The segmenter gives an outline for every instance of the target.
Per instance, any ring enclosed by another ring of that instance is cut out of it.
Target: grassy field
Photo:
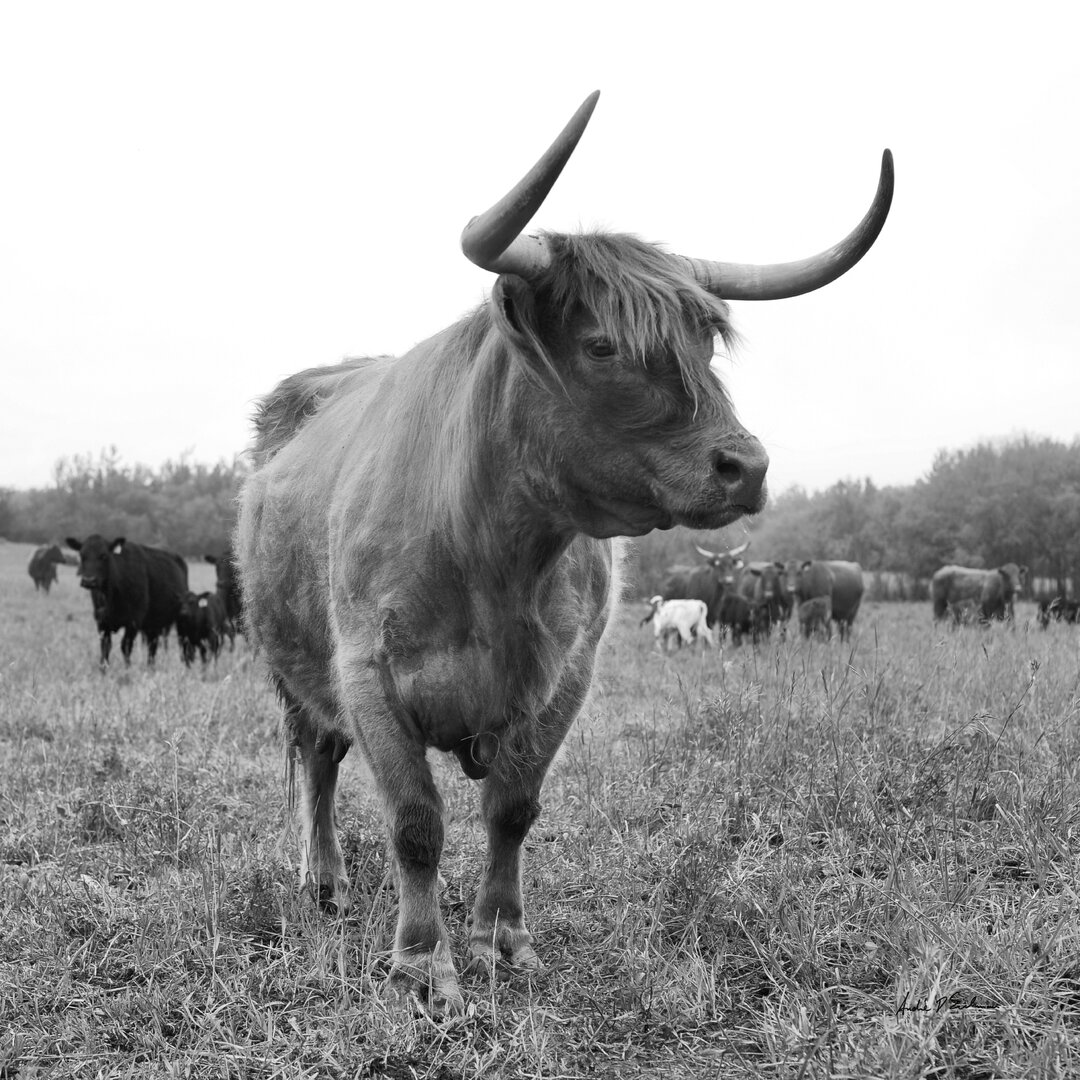
[[[356,904],[344,923],[317,912],[295,887],[296,842],[286,815],[277,707],[258,661],[243,643],[206,671],[184,669],[174,640],[151,672],[140,644],[133,665],[100,673],[89,601],[67,566],[50,596],[36,595],[26,571],[29,547],[0,544],[0,1077],[216,1077],[757,1077],[1075,1077],[1080,1075],[1080,764],[1078,639],[1074,627],[1033,628],[1033,604],[1019,604],[1017,627],[933,629],[928,605],[864,607],[851,644],[794,641],[661,657],[630,603],[605,643],[593,695],[545,786],[544,811],[526,844],[526,898],[544,974],[502,983],[464,975],[467,1015],[440,1023],[387,1004],[379,996],[395,914],[377,810],[355,752],[344,763],[340,809]],[[466,953],[465,925],[482,857],[476,786],[441,756],[435,764],[449,809],[444,904],[460,967]],[[212,567],[192,563],[192,585],[210,587]]]

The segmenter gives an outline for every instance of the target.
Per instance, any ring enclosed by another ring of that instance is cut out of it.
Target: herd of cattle
[[[160,643],[175,626],[183,660],[189,668],[198,654],[204,664],[217,658],[227,638],[232,649],[241,620],[242,608],[239,585],[230,552],[204,557],[216,567],[216,589],[197,594],[189,589],[187,563],[181,555],[162,548],[140,544],[121,537],[108,542],[98,533],[83,539],[68,537],[65,544],[78,556],[67,555],[57,543],[36,548],[27,567],[36,589],[47,591],[57,579],[56,566],[67,563],[77,566],[81,586],[89,591],[100,643],[100,663],[103,669],[109,664],[113,633],[122,632],[121,653],[128,663],[138,635],[146,644],[149,662],[153,663]]]
[[[830,637],[835,622],[841,642],[848,639],[864,593],[862,568],[855,562],[831,560],[804,560],[744,562],[741,557],[750,542],[727,551],[714,552],[698,547],[706,562],[693,567],[679,566],[669,568],[660,592],[648,601],[649,610],[640,624],[652,623],[657,642],[665,651],[700,640],[709,646],[728,633],[736,646],[747,636],[755,644],[768,637],[775,627],[783,633],[794,611],[803,637]],[[948,565],[936,571],[930,584],[934,619],[958,625],[1013,619],[1015,599],[1028,583],[1028,567],[1010,563],[988,570]],[[1060,596],[1039,601],[1037,621],[1044,630],[1053,621],[1075,624],[1080,620],[1080,601]]]
[[[649,608],[640,625],[651,623],[658,643],[664,651],[701,641],[712,647],[727,634],[737,646],[747,637],[756,645],[778,628],[782,635],[794,613],[802,636],[830,639],[834,622],[841,641],[847,640],[864,596],[864,577],[859,563],[835,560],[742,561],[750,542],[721,553],[697,548],[706,560],[697,566],[670,567],[660,592],[647,601]],[[121,653],[129,661],[137,636],[143,636],[152,663],[162,638],[175,626],[184,662],[190,667],[197,654],[204,664],[217,658],[226,640],[232,649],[241,619],[240,583],[229,551],[204,558],[216,567],[216,589],[197,594],[188,588],[187,563],[179,554],[119,538],[109,542],[96,533],[85,540],[66,539],[75,556],[54,543],[36,548],[27,567],[36,589],[48,592],[60,565],[78,565],[81,585],[89,590],[100,641],[100,664],[108,666],[113,633],[122,632]],[[1028,568],[1009,563],[989,571],[948,565],[936,572],[930,584],[934,618],[961,625],[1013,618],[1015,600],[1027,583]],[[1051,622],[1080,622],[1080,601],[1060,596],[1038,601],[1037,622],[1045,630]]]
[[[680,646],[698,639],[714,645],[714,635],[729,635],[736,646],[748,636],[754,644],[769,637],[775,627],[782,633],[796,610],[802,635],[830,637],[835,622],[842,642],[848,638],[864,593],[863,573],[859,563],[835,560],[742,561],[750,542],[721,553],[698,547],[706,562],[695,567],[675,566],[668,571],[660,592],[649,600],[650,611],[642,620],[642,625],[652,621],[657,640],[667,650],[673,640]]]

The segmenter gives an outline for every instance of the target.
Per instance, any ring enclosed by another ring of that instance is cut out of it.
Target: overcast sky
[[[854,271],[823,290],[792,300],[731,305],[744,343],[734,359],[717,361],[746,426],[768,446],[772,490],[867,476],[879,484],[910,483],[928,471],[936,449],[1025,432],[1071,441],[1080,429],[1080,145],[1076,132],[1080,74],[1068,4],[673,3],[547,4],[7,4],[0,8],[0,486],[45,486],[59,457],[115,445],[125,462],[155,466],[186,451],[208,464],[244,450],[254,401],[290,372],[350,355],[404,351],[480,303],[493,280],[459,253],[460,229],[522,175],[593,88],[603,92],[588,130],[533,226],[629,231],[690,256],[756,263],[801,258],[829,246],[852,229],[872,200],[883,147],[894,150],[897,181],[892,213],[876,245]]]

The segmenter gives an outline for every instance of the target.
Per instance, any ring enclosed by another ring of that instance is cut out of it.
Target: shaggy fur
[[[382,797],[400,902],[389,986],[439,1009],[463,1006],[435,892],[444,832],[440,799],[425,758],[428,747],[454,753],[466,775],[482,782],[481,813],[488,836],[488,858],[480,879],[470,933],[471,963],[488,969],[503,960],[526,970],[539,965],[525,921],[520,882],[520,844],[538,813],[543,777],[588,692],[597,647],[618,598],[619,538],[677,524],[715,528],[762,507],[766,455],[735,418],[726,394],[710,368],[715,339],[731,341],[725,305],[704,292],[657,249],[627,236],[551,237],[557,255],[549,272],[532,284],[508,274],[497,279],[489,303],[400,358],[366,358],[295,374],[266,398],[256,418],[255,470],[242,493],[236,543],[248,627],[264,650],[285,709],[301,835],[301,878],[314,892],[339,907],[346,907],[348,882],[333,815],[338,766],[353,744],[362,751]]]

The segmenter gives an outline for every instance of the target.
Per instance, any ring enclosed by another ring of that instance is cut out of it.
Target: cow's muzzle
[[[754,437],[748,435],[741,440],[736,448],[725,448],[714,451],[712,465],[717,482],[723,491],[728,505],[741,508],[748,513],[757,513],[764,508],[766,500],[765,480],[769,462],[769,458],[762,444]]]

